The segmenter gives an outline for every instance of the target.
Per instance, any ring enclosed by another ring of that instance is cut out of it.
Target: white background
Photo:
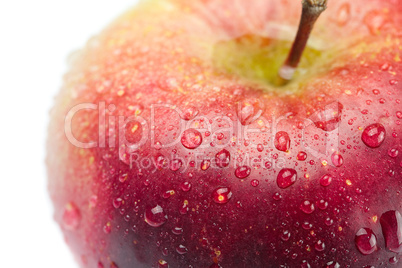
[[[134,4],[139,0],[10,0],[0,0],[0,175],[0,267],[25,268],[33,267],[50,268],[72,268],[77,267],[68,249],[65,245],[59,228],[52,220],[52,208],[46,188],[46,170],[44,165],[46,132],[48,121],[48,112],[52,104],[53,97],[61,86],[62,76],[66,69],[66,59],[69,53],[83,46],[90,37],[98,32],[125,10]]]

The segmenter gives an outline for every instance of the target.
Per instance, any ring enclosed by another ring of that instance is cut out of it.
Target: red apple
[[[90,40],[84,49],[74,56],[60,93],[51,112],[47,160],[50,193],[55,207],[54,217],[61,227],[67,242],[81,267],[293,267],[385,267],[402,260],[402,163],[401,159],[402,79],[402,2],[398,0],[332,1],[317,22],[293,80],[278,84],[277,74],[289,51],[299,22],[301,6],[300,1],[248,0],[225,1],[213,0],[148,0],[124,14],[99,35]]]

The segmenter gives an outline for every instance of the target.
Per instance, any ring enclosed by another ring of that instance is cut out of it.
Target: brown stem
[[[311,32],[316,21],[322,12],[326,9],[328,0],[302,0],[302,14],[300,22],[298,31],[290,52],[287,59],[282,66],[279,71],[280,84],[284,85],[290,81],[293,77],[295,71],[300,61],[302,55],[305,48]]]

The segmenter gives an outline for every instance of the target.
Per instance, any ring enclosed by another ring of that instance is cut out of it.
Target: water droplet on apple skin
[[[62,220],[64,228],[68,230],[75,230],[78,228],[81,221],[81,213],[78,207],[72,202],[70,202],[65,206],[64,211],[62,216]]]
[[[147,209],[144,213],[144,219],[146,223],[152,227],[159,227],[166,223],[166,222],[168,218],[163,209],[160,205],[155,206],[155,207]]]
[[[343,165],[344,161],[342,155],[338,152],[334,152],[331,156],[331,160],[334,166],[337,167],[341,167]]]
[[[250,99],[242,101],[238,104],[237,114],[241,124],[244,125],[248,125],[254,122],[263,113],[264,107],[261,101],[257,99]]]
[[[176,252],[181,255],[185,254],[189,251],[188,250],[185,246],[181,245],[180,245],[176,248]]]
[[[383,235],[385,240],[386,248],[391,251],[397,253],[402,253],[402,216],[399,212],[394,210],[390,210],[382,214],[380,219],[380,223]]]
[[[331,175],[327,174],[323,175],[320,179],[320,184],[325,187],[330,185],[333,179]]]
[[[312,115],[310,119],[314,122],[315,126],[327,132],[329,132],[334,130],[339,127],[338,126],[341,119],[342,114],[343,106],[340,102],[334,102],[327,105],[321,110],[316,112]]]
[[[229,166],[230,162],[230,152],[225,149],[223,149],[215,155],[215,162],[217,166],[221,168],[225,168],[225,167]]]
[[[313,213],[315,209],[315,207],[313,203],[307,200],[305,200],[300,206],[300,208],[304,213],[309,214]]]
[[[355,236],[355,244],[358,250],[364,255],[368,255],[374,252],[377,248],[377,239],[374,233],[371,229],[367,228],[362,228],[357,231],[357,232]]]
[[[212,194],[213,201],[218,204],[226,204],[232,197],[232,193],[230,188],[228,187],[220,187],[216,189],[215,189]]]
[[[251,168],[247,166],[241,166],[237,168],[236,168],[235,172],[235,176],[240,179],[244,179],[248,177],[249,176],[251,172]]]
[[[284,131],[279,131],[281,132],[277,132],[274,139],[274,144],[276,149],[280,151],[287,152],[290,148],[290,138],[288,133]]]
[[[289,187],[295,183],[297,179],[297,174],[296,170],[288,168],[284,168],[278,173],[277,178],[277,184],[279,188],[284,189],[288,188]]]
[[[377,123],[369,125],[365,128],[362,134],[361,138],[365,145],[371,148],[376,148],[380,146],[384,141],[386,136],[386,132],[384,126],[381,124]]]
[[[202,141],[202,135],[198,130],[194,129],[188,129],[184,131],[182,136],[181,138],[181,142],[184,147],[188,149],[195,149],[201,145]]]

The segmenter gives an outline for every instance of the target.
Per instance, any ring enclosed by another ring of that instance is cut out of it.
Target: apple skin
[[[232,4],[219,0],[163,1],[145,1],[119,18],[98,36],[90,40],[84,49],[72,55],[70,71],[65,75],[63,88],[56,98],[49,129],[47,162],[50,194],[55,208],[54,215],[80,267],[292,267],[355,267],[388,267],[401,258],[401,246],[397,236],[402,230],[397,214],[402,212],[401,108],[402,90],[402,2],[393,0],[381,1],[330,1],[328,9],[317,22],[309,44],[318,54],[306,52],[300,72],[290,84],[280,88],[258,79],[251,79],[247,70],[256,67],[252,64],[230,70],[215,58],[236,59],[237,54],[216,52],[219,44],[245,37],[251,53],[264,47],[254,40],[286,40],[286,51],[296,31],[300,12],[299,1],[236,1]],[[356,245],[356,233],[363,228],[369,228],[377,239],[376,248],[364,256]],[[271,64],[281,64],[287,53],[276,53]],[[74,141],[98,143],[92,148],[80,148]],[[126,125],[120,124],[119,117],[134,119]],[[133,143],[134,150],[129,152],[122,141]],[[293,175],[297,174],[278,182],[278,174]],[[364,131],[371,126],[381,134]],[[268,73],[275,73],[275,69],[267,64]],[[79,104],[88,109],[78,111]],[[259,131],[246,132],[247,128]]]

